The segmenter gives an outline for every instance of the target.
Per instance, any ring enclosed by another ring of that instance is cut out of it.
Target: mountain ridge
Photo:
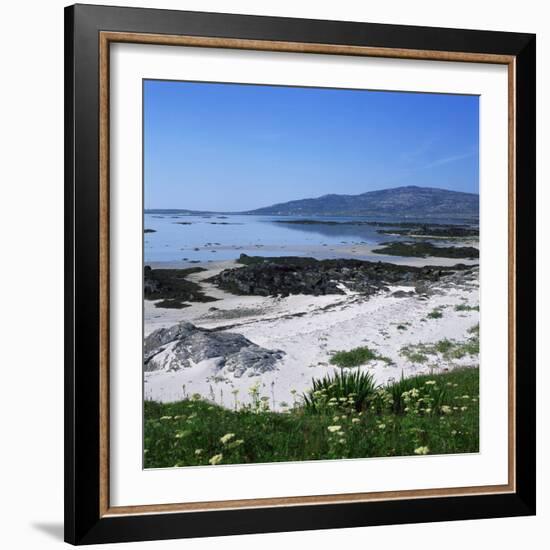
[[[300,199],[276,204],[269,206],[247,211],[246,214],[267,215],[348,215],[403,215],[456,216],[479,217],[479,195],[475,194],[438,188],[414,186],[400,187],[370,191],[356,195],[336,194],[329,194],[314,198]]]
[[[333,193],[312,198],[300,199],[278,203],[260,208],[237,212],[196,211],[184,209],[164,209],[167,212],[194,214],[237,214],[260,215],[303,216],[391,216],[414,217],[424,216],[435,217],[448,217],[479,218],[479,194],[436,188],[411,185],[407,186],[369,191],[355,195]],[[163,211],[163,209],[147,209],[147,212]]]

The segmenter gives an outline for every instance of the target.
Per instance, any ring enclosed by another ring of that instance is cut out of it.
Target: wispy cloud
[[[400,159],[402,162],[409,163],[417,161],[421,157],[426,155],[432,148],[435,142],[435,138],[431,137],[425,139],[414,149],[402,152],[400,155]]]
[[[440,158],[423,165],[420,169],[427,169],[452,163],[457,161],[466,159],[472,157],[477,153],[474,152],[465,153],[456,155],[452,155]]]
[[[465,153],[450,155],[432,160],[423,164],[421,163],[416,163],[416,166],[410,166],[399,169],[395,169],[393,173],[393,177],[389,178],[384,184],[393,185],[405,182],[410,182],[411,178],[418,177],[418,173],[422,171],[467,159],[476,155],[478,151],[471,151]],[[427,151],[425,147],[423,151]]]

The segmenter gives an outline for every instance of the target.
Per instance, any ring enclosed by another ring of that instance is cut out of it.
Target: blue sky
[[[144,84],[144,162],[145,208],[178,208],[200,210],[236,211],[251,209],[296,199],[314,197],[330,193],[358,194],[373,190],[410,185],[444,188],[459,191],[479,193],[479,162],[478,97],[452,95],[183,82],[146,80]]]

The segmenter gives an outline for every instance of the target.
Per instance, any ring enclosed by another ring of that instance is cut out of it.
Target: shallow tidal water
[[[155,230],[144,234],[144,262],[158,264],[166,262],[187,265],[237,259],[241,254],[267,256],[310,256],[318,259],[352,257],[369,260],[381,260],[379,255],[368,253],[362,254],[360,250],[351,252],[354,246],[367,245],[373,246],[387,241],[408,240],[404,237],[380,234],[376,230],[389,228],[369,225],[356,225],[341,222],[378,221],[388,222],[419,221],[413,218],[401,219],[350,217],[321,217],[307,216],[301,219],[314,221],[319,223],[297,224],[287,222],[300,219],[296,216],[264,216],[220,214],[190,215],[163,211],[147,211],[144,215],[144,229]],[[439,219],[421,219],[422,223],[461,223],[461,220],[448,221]],[[331,226],[325,222],[340,222]],[[438,240],[438,244],[443,244],[443,240]]]

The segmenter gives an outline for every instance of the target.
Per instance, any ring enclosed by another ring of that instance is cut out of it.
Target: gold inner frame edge
[[[99,222],[100,337],[99,341],[100,371],[100,413],[99,422],[100,434],[99,509],[100,517],[128,515],[207,511],[269,507],[315,505],[459,496],[514,493],[516,489],[515,460],[516,453],[515,420],[516,387],[515,298],[516,275],[515,208],[516,181],[515,158],[515,93],[516,83],[515,56],[508,55],[374,47],[242,39],[102,31],[99,36]],[[200,502],[140,505],[111,507],[109,497],[110,476],[109,471],[109,230],[110,222],[109,199],[109,122],[110,43],[127,43],[265,51],[425,60],[505,64],[508,69],[508,338],[508,483],[503,485],[374,492]]]

